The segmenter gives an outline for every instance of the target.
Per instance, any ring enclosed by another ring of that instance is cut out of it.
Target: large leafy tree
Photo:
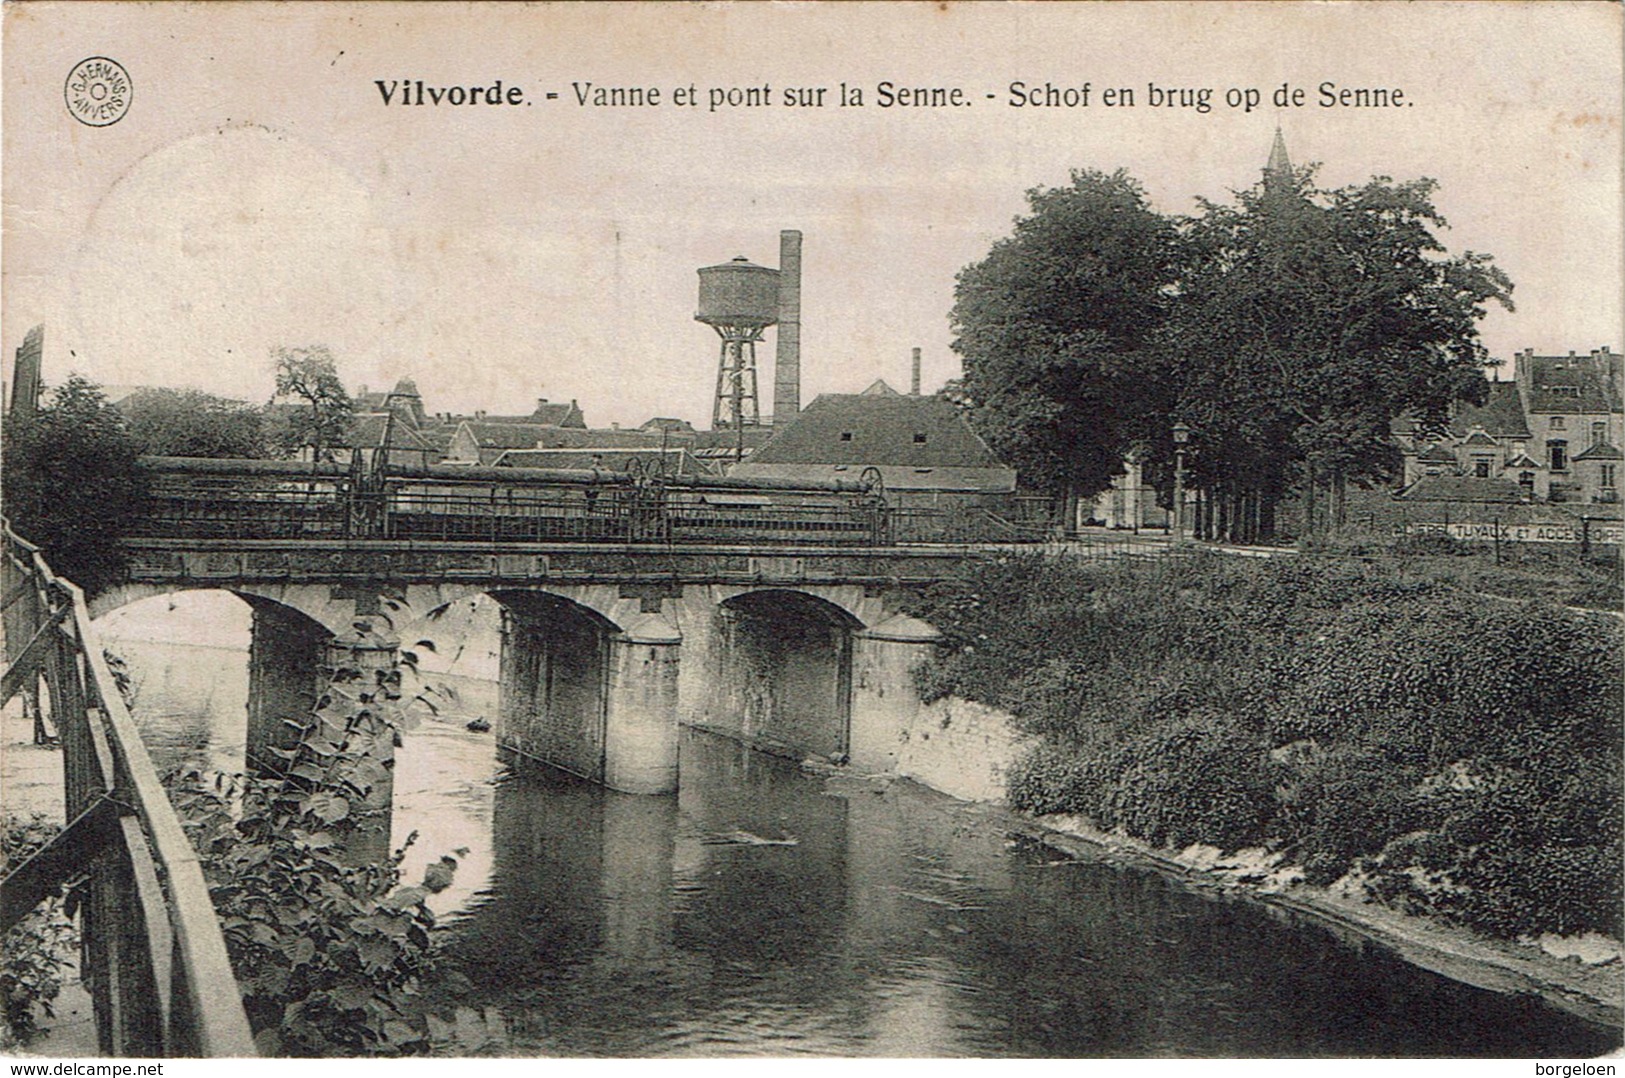
[[[57,388],[36,415],[8,420],[3,470],[6,514],[16,533],[40,547],[53,568],[91,593],[120,580],[126,561],[118,542],[140,509],[146,487],[136,463],[139,447],[126,428],[123,417],[97,386],[76,375]]]
[[[1174,415],[1195,427],[1194,481],[1226,511],[1203,527],[1229,538],[1243,531],[1241,505],[1261,507],[1249,520],[1269,525],[1271,507],[1289,485],[1298,485],[1312,502],[1317,489],[1329,489],[1340,512],[1343,486],[1389,478],[1399,461],[1390,434],[1390,421],[1407,411],[1428,425],[1442,425],[1453,400],[1482,400],[1487,357],[1475,329],[1491,301],[1510,307],[1511,281],[1483,254],[1450,257],[1435,233],[1447,224],[1432,203],[1433,180],[1397,182],[1385,177],[1338,190],[1316,190],[1306,169],[1293,175],[1273,175],[1228,206],[1208,202],[1185,230],[1189,261],[1164,343],[1179,390]]]
[[[996,242],[985,258],[959,272],[952,318],[965,375],[955,389],[972,422],[994,450],[1018,470],[1026,486],[1074,498],[1101,492],[1121,470],[1124,454],[1167,412],[1153,342],[1167,312],[1178,261],[1176,228],[1150,208],[1140,185],[1125,173],[1076,170],[1069,186],[1028,191],[1029,215],[1016,219],[1013,234]]]
[[[275,366],[276,397],[293,402],[293,407],[277,413],[283,421],[275,425],[273,437],[280,443],[277,448],[287,455],[309,446],[315,460],[322,460],[327,450],[342,443],[353,414],[353,404],[337,374],[334,357],[327,347],[319,345],[298,348],[278,347],[271,351]]]
[[[220,458],[261,458],[267,455],[266,432],[262,410],[195,390],[153,388],[137,391],[118,404],[142,453],[153,455]]]

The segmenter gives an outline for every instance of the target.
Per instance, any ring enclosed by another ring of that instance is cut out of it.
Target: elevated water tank
[[[759,328],[774,324],[778,319],[780,270],[756,265],[741,256],[729,262],[699,269],[699,296],[695,320],[714,326]]]

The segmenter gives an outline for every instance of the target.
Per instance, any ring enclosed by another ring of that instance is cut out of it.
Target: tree
[[[1030,215],[1016,219],[1013,234],[996,242],[985,259],[959,272],[951,321],[958,336],[953,346],[963,359],[964,375],[954,391],[973,425],[1030,486],[1067,496],[1069,521],[1075,497],[1097,494],[1121,471],[1124,454],[1167,414],[1165,393],[1152,343],[1167,313],[1178,261],[1176,229],[1148,207],[1142,187],[1124,172],[1074,171],[1070,187],[1029,190]]]
[[[137,391],[119,404],[131,434],[144,454],[166,456],[255,459],[268,456],[264,416],[261,410],[194,390],[153,388]]]
[[[1448,255],[1433,231],[1447,225],[1431,201],[1435,183],[1425,179],[1397,183],[1386,177],[1338,190],[1315,190],[1310,169],[1289,176],[1273,174],[1230,206],[1203,201],[1203,213],[1184,225],[1189,260],[1163,346],[1179,389],[1175,415],[1198,429],[1192,479],[1213,505],[1201,518],[1200,531],[1225,539],[1269,531],[1274,505],[1289,485],[1298,484],[1310,502],[1323,486],[1332,492],[1337,517],[1346,482],[1366,483],[1390,477],[1399,459],[1390,431],[1391,420],[1407,412],[1437,430],[1454,400],[1483,400],[1487,357],[1475,329],[1491,300],[1510,309],[1511,281],[1483,254]]]
[[[7,423],[3,477],[7,515],[16,533],[39,546],[54,570],[93,593],[122,579],[126,559],[118,543],[140,510],[146,491],[144,475],[135,463],[140,448],[126,428],[122,414],[107,402],[101,389],[76,374],[54,390],[50,400],[36,415]]]
[[[338,377],[334,358],[326,346],[317,345],[299,348],[277,347],[271,352],[276,365],[276,393],[279,398],[294,398],[302,404],[287,414],[287,425],[275,432],[283,450],[290,455],[306,446],[311,447],[313,459],[321,460],[328,449],[342,442],[353,414],[353,404]]]

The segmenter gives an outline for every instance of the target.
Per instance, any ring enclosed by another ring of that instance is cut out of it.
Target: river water
[[[1345,939],[1274,909],[1101,858],[1072,860],[1015,833],[999,810],[961,803],[904,781],[813,774],[706,733],[684,732],[677,798],[621,796],[559,774],[511,773],[496,762],[493,735],[465,730],[467,716],[495,714],[491,683],[463,681],[456,706],[410,732],[397,760],[394,842],[416,832],[406,871],[449,854],[460,861],[453,886],[435,896],[453,976],[433,994],[435,1040],[443,1055],[1320,1056],[1591,1056],[1620,1045],[1619,1036],[1536,1002],[1474,989],[1405,964],[1378,946]],[[138,685],[137,713],[158,763],[241,767],[247,676],[242,650],[117,642]]]

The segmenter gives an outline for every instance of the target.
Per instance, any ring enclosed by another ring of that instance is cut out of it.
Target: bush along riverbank
[[[1265,848],[1312,884],[1354,886],[1385,907],[1447,921],[1497,939],[1600,933],[1617,940],[1621,933],[1622,633],[1616,618],[1580,614],[1546,604],[1497,602],[1433,581],[1405,580],[1356,561],[1311,557],[1260,561],[1195,555],[1157,563],[1102,566],[1034,558],[989,563],[932,590],[912,612],[944,631],[944,647],[917,673],[924,698],[960,697],[1008,711],[1033,745],[1009,772],[1009,801],[1034,815],[1066,813],[1157,847]]]

